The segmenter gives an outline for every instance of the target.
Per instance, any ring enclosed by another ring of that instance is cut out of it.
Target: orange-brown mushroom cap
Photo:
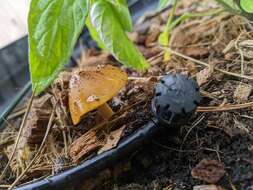
[[[88,67],[84,69],[75,71],[74,72],[70,80],[69,87],[70,88],[69,93],[69,107],[72,120],[74,125],[78,124],[83,116],[90,111],[91,111],[106,103],[108,100],[112,99],[126,83],[128,78],[126,73],[122,71],[116,67],[109,65],[98,67]]]

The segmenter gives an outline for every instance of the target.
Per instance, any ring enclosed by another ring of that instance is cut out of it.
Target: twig
[[[240,115],[240,117],[241,117],[253,120],[253,117],[252,116],[244,115]]]
[[[216,106],[200,107],[197,108],[197,112],[211,112],[224,111],[228,111],[240,109],[244,109],[246,108],[253,107],[253,102],[247,102],[249,103],[242,104],[232,105]]]
[[[24,109],[22,109],[14,113],[9,115],[7,119],[9,119],[7,120],[13,119],[20,116],[24,114],[26,110]]]
[[[65,157],[67,157],[68,153],[68,145],[66,136],[66,132],[63,130],[62,132],[64,144],[64,149]]]
[[[159,80],[165,75],[159,75],[161,76],[157,76],[145,77],[128,77],[128,80],[134,80],[141,81],[145,81],[143,82],[147,81],[152,78],[157,78]]]
[[[9,137],[5,139],[0,142],[0,147],[7,144],[12,143],[13,143],[15,139],[14,136],[9,136]]]
[[[239,42],[241,35],[242,37],[242,32],[237,38],[235,42],[235,48],[239,51],[241,58],[241,74],[244,74],[244,55],[242,50],[238,45],[238,40]]]
[[[180,150],[182,150],[184,144],[190,133],[193,129],[194,128],[206,117],[203,115],[199,118],[198,119],[195,123],[194,122],[192,126],[188,131],[184,138],[180,147]]]
[[[17,137],[12,153],[9,160],[8,161],[8,162],[5,167],[0,177],[0,181],[2,180],[9,166],[13,159],[18,145],[22,132],[27,120],[28,115],[30,111],[34,97],[35,94],[34,91],[29,101],[27,109],[21,124],[20,127]]]
[[[9,127],[15,131],[17,131],[17,130],[9,121],[4,118],[2,118],[4,122],[5,123],[6,123],[8,127]]]
[[[50,117],[47,127],[45,135],[41,144],[36,154],[32,160],[26,168],[15,180],[8,189],[9,190],[13,189],[14,186],[18,183],[31,167],[36,161],[36,160],[40,154],[43,148],[47,138],[53,122],[54,118],[55,109],[57,104],[57,103],[55,104]]]
[[[178,52],[170,49],[171,48],[161,47],[164,49],[169,49],[172,54],[176,55],[185,59],[187,59],[198,64],[208,67],[210,67],[210,65],[204,62],[193,58]],[[241,74],[237,74],[232,72],[226,71],[222,69],[216,68],[213,69],[217,71],[218,71],[224,74],[240,78],[251,80],[253,80],[253,77],[251,76],[249,76]]]
[[[6,188],[6,189],[11,185],[0,185],[0,188]]]

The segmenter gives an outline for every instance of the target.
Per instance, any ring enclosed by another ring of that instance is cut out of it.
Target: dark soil
[[[195,179],[191,176],[191,170],[203,159],[207,159],[220,160],[226,166],[226,175],[217,183],[226,189],[232,189],[233,184],[236,189],[251,189],[253,184],[253,176],[252,149],[251,151],[252,141],[247,137],[238,135],[232,138],[219,129],[207,128],[207,118],[213,114],[204,114],[205,119],[196,127],[193,129],[182,147],[181,144],[184,137],[190,128],[190,126],[184,126],[181,130],[171,128],[167,130],[167,134],[162,134],[153,139],[151,143],[147,145],[137,152],[131,157],[131,163],[132,167],[130,171],[111,181],[103,187],[110,189],[114,186],[114,189],[162,189],[172,185],[173,189],[190,189],[199,184],[205,184],[205,182]]]

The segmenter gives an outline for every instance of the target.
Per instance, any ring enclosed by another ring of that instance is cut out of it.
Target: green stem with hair
[[[160,35],[158,41],[160,45],[167,47],[169,46],[170,38],[170,36],[172,29],[181,23],[191,18],[195,18],[199,17],[210,16],[218,14],[224,11],[223,9],[215,9],[210,11],[198,13],[185,13],[178,18],[174,20],[174,15],[176,10],[177,4],[177,0],[174,3],[167,22],[163,32]],[[171,56],[171,54],[169,50],[165,50],[164,57],[164,61],[169,61]]]

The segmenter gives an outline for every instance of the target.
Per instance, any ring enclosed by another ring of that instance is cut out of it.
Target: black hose
[[[22,99],[25,95],[31,88],[31,83],[30,80],[16,96],[14,99],[10,104],[0,116],[0,130],[1,128],[1,127],[3,123],[6,118],[13,110],[16,106]]]
[[[91,177],[97,174],[104,169],[112,167],[114,164],[126,157],[134,150],[138,148],[148,141],[161,129],[168,129],[170,126],[185,123],[194,113],[201,99],[197,83],[193,80],[184,75],[176,74],[167,74],[156,84],[155,91],[155,95],[152,101],[152,110],[155,116],[145,125],[121,141],[117,147],[94,157],[73,168],[51,177],[46,178],[17,188],[17,190],[57,190],[70,189],[80,185],[85,178]]]
[[[121,141],[117,147],[94,157],[71,169],[64,171],[64,172],[51,177],[29,183],[14,189],[19,190],[58,190],[71,189],[75,189],[88,177],[94,176],[104,169],[111,167],[116,163],[124,158],[128,155],[135,149],[142,146],[144,144],[149,141],[151,137],[155,135],[159,131],[160,127],[158,127],[158,119],[152,118],[148,123],[126,138]]]

